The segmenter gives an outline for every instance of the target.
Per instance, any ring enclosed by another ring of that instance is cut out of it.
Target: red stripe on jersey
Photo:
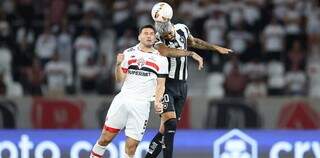
[[[127,68],[123,68],[122,66],[122,71],[125,73],[127,73],[128,69]]]
[[[132,65],[130,64],[135,63],[137,62],[137,59],[132,59],[128,61],[128,65]]]
[[[159,71],[159,66],[156,64],[152,62],[148,61],[147,60],[146,65],[150,66],[154,68],[158,71]]]
[[[92,151],[91,154],[96,157],[100,158],[104,157],[103,156],[96,153]]]
[[[107,131],[108,131],[112,133],[117,133],[121,130],[119,129],[118,129],[106,126],[107,125],[104,125],[104,129]]]

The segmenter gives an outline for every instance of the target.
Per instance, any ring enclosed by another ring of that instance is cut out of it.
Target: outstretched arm
[[[170,48],[164,44],[163,43],[159,43],[155,45],[155,49],[157,49],[160,53],[162,56],[171,57],[182,57],[189,56],[191,57],[198,62],[198,68],[200,71],[203,67],[203,58],[196,53],[192,51],[183,50],[174,48]]]
[[[171,57],[179,57],[192,56],[193,52],[194,54],[195,52],[179,49],[173,48],[171,48],[162,43],[159,43],[155,45],[155,49],[157,49],[160,53],[162,56]]]
[[[217,51],[221,54],[227,54],[233,52],[231,49],[226,48],[218,46],[219,45],[210,44],[207,42],[201,39],[193,37],[194,36],[189,35],[188,40],[188,42],[189,46],[193,48],[204,49],[213,51]]]

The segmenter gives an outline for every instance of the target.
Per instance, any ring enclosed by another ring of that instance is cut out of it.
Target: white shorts
[[[136,140],[141,141],[145,132],[146,129],[149,116],[150,108],[150,102],[148,101],[139,101],[131,99],[122,95],[116,95],[113,101],[112,102],[107,114],[104,129],[110,132],[116,133],[125,127],[125,135]]]

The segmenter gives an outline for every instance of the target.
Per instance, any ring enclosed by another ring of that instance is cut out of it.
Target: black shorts
[[[165,91],[163,98],[164,107],[163,112],[163,113],[173,111],[177,114],[176,115],[177,119],[180,120],[183,107],[187,97],[187,90],[188,88],[187,83],[186,81],[182,81],[170,79],[167,78],[166,80]]]

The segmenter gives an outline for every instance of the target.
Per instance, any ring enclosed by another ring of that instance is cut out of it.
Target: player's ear
[[[141,41],[141,38],[139,33],[138,37],[138,41]]]

